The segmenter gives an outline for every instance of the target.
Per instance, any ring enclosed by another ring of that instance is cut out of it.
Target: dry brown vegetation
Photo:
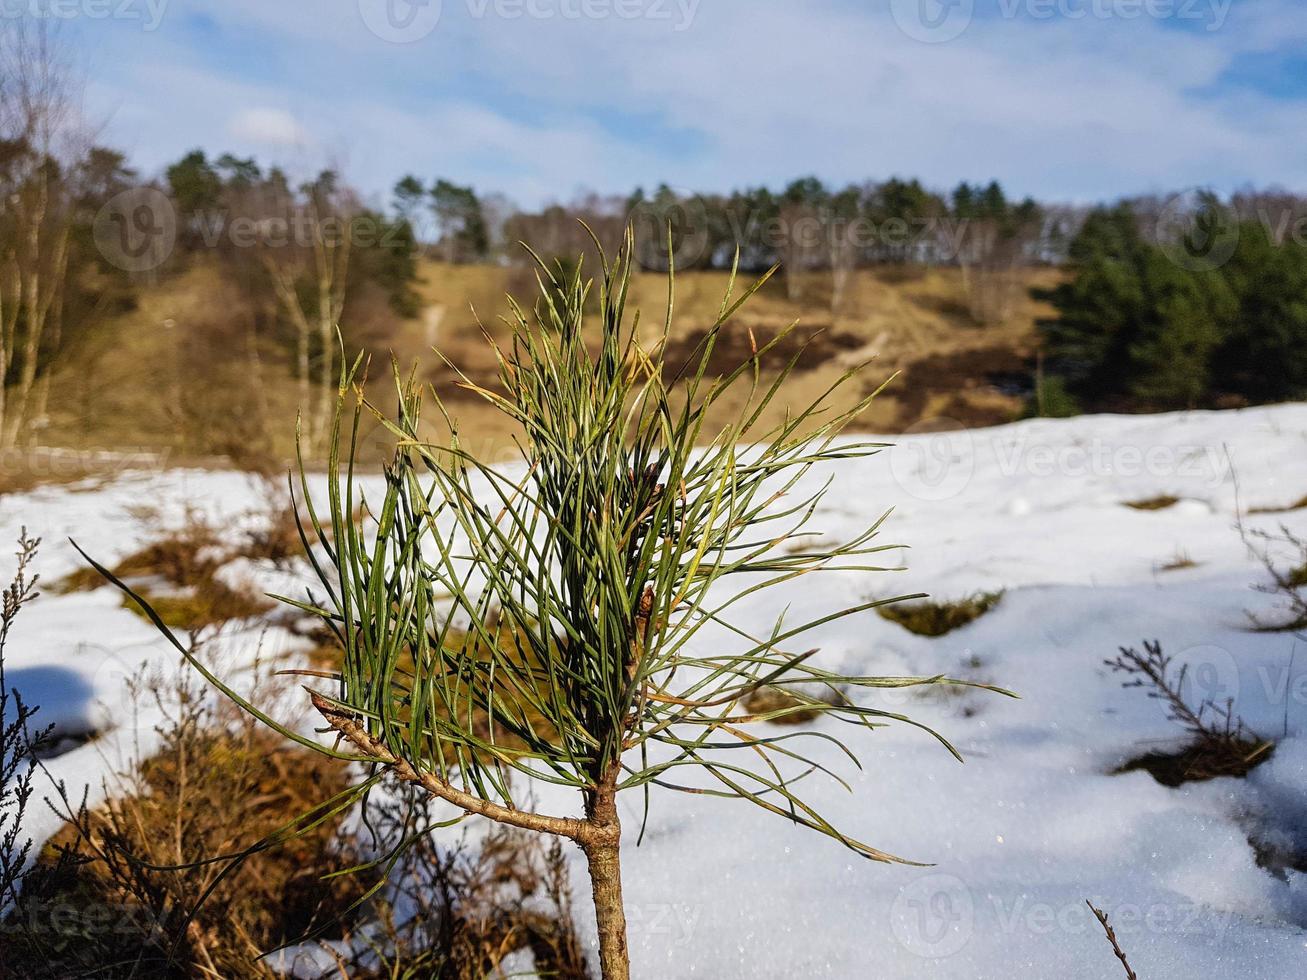
[[[281,946],[309,941],[315,958],[298,955],[298,975],[368,980],[401,976],[478,980],[499,975],[506,957],[526,950],[544,976],[585,980],[585,957],[573,927],[563,851],[524,832],[495,828],[474,846],[423,839],[388,873],[369,865],[430,818],[401,787],[364,804],[368,816],[323,805],[361,774],[283,740],[223,698],[216,703],[186,681],[168,689],[141,675],[129,683],[136,702],[148,701],[164,713],[159,751],[108,778],[106,804],[90,809],[67,797],[55,802],[68,822],[45,848],[18,905],[0,927],[11,940],[0,953],[0,976],[272,978],[287,961],[263,956]],[[164,621],[190,629],[268,613],[270,604],[223,586],[218,573],[232,558],[253,557],[285,563],[301,548],[290,498],[267,483],[264,495],[269,519],[227,542],[199,513],[116,563],[112,573],[139,588]],[[323,634],[312,656],[327,671],[339,664],[339,641]],[[64,591],[104,585],[99,574],[89,569],[58,584]],[[507,749],[513,740],[481,714],[486,740]],[[466,641],[471,656],[486,653],[476,642]],[[285,688],[270,676],[268,690]]]
[[[883,618],[895,623],[916,634],[931,637],[939,637],[969,624],[994,608],[1002,598],[1003,591],[993,592],[980,592],[956,601],[931,601],[895,603],[877,608],[878,614]]]
[[[370,897],[383,872],[371,863],[424,819],[407,797],[385,798],[359,829],[350,812],[332,813],[322,802],[345,789],[349,771],[318,754],[287,744],[224,700],[216,706],[185,688],[137,692],[169,707],[161,751],[109,782],[110,801],[90,811],[65,798],[66,826],[46,847],[16,909],[3,925],[11,939],[0,963],[4,976],[273,978],[292,961],[264,955],[284,945],[308,942],[314,954],[293,957],[299,975],[366,980],[400,976],[477,980],[497,975],[505,957],[529,949],[539,970],[562,980],[585,980],[585,961],[572,922],[563,855],[523,833],[495,829],[478,845],[439,846],[428,836],[389,874],[387,886]]]
[[[742,705],[751,716],[757,717],[762,716],[773,724],[784,725],[796,725],[809,723],[821,717],[822,711],[781,688],[769,685],[758,688],[744,698]]]
[[[1241,523],[1240,529],[1245,543],[1254,557],[1262,566],[1269,580],[1254,584],[1257,591],[1276,597],[1281,607],[1269,616],[1265,614],[1249,614],[1253,629],[1259,632],[1297,632],[1307,629],[1307,598],[1302,594],[1307,585],[1307,540],[1283,524],[1275,531],[1246,529]]]
[[[248,591],[237,589],[222,581],[218,574],[223,565],[235,556],[221,540],[216,530],[199,515],[191,513],[179,529],[159,538],[115,564],[111,570],[115,576],[140,594],[168,626],[188,630],[216,626],[229,621],[260,616],[273,608],[271,601]],[[78,570],[56,584],[56,591],[67,592],[90,590],[106,585],[106,581],[93,567]],[[131,597],[123,596],[123,606],[143,616],[145,612]],[[251,551],[237,553],[258,554]]]
[[[1107,914],[1087,900],[1087,904],[1101,927],[1118,960],[1125,972],[1127,980],[1138,980],[1138,976],[1133,969],[1125,952],[1120,944],[1114,929],[1111,925]]]
[[[249,305],[212,265],[197,261],[175,278],[141,290],[137,308],[114,318],[68,356],[52,380],[49,420],[41,442],[59,446],[137,446],[167,449],[176,463],[222,459],[249,469],[274,472],[293,456],[294,420],[299,393],[288,354],[249,328]],[[1029,297],[1029,287],[1052,285],[1061,275],[1053,270],[1023,270],[1009,312],[1000,322],[980,327],[971,316],[961,269],[888,266],[854,272],[835,315],[831,313],[829,275],[812,274],[797,300],[790,299],[782,282],[769,283],[726,335],[732,353],[739,354],[798,321],[801,328],[774,359],[776,368],[806,340],[810,344],[785,394],[792,404],[804,403],[856,361],[876,358],[875,381],[903,374],[867,411],[858,424],[867,431],[899,432],[929,417],[944,416],[969,425],[999,423],[1019,416],[1034,375],[1035,319],[1050,311]],[[417,288],[421,310],[391,333],[363,331],[376,360],[373,383],[386,384],[386,355],[392,350],[403,367],[413,365],[449,399],[467,437],[509,450],[511,434],[499,415],[475,398],[462,397],[453,375],[429,350],[435,344],[478,383],[494,383],[495,361],[481,330],[500,338],[507,291],[526,298],[535,292],[516,269],[487,265],[451,265],[423,259]],[[728,281],[726,273],[693,271],[678,274],[672,360],[713,322]],[[666,309],[665,276],[647,272],[634,278],[632,304],[642,309],[651,338]],[[375,457],[381,459],[389,447],[377,442]],[[723,403],[723,414],[739,407]]]
[[[1178,550],[1171,558],[1157,566],[1157,572],[1171,572],[1192,569],[1200,566],[1185,550]]]
[[[1267,514],[1286,513],[1307,508],[1307,494],[1296,501],[1286,506],[1267,506],[1250,508],[1247,512],[1251,515],[1260,515]]]
[[[34,908],[38,936],[16,948],[15,975],[37,976],[36,963],[46,964],[50,976],[77,976],[95,968],[110,976],[270,977],[275,974],[258,960],[263,952],[333,922],[363,894],[368,881],[363,875],[321,880],[327,870],[342,867],[349,856],[336,848],[339,817],[251,855],[241,864],[232,858],[344,788],[344,772],[313,753],[292,747],[234,716],[218,717],[192,693],[164,727],[162,751],[110,781],[110,802],[92,811],[72,809],[67,826],[45,847],[43,871],[24,898],[30,914]],[[90,935],[70,935],[41,921],[41,910],[62,907],[96,911],[91,919],[113,924]]]
[[[1135,510],[1144,511],[1155,511],[1167,509],[1180,502],[1180,498],[1172,495],[1161,495],[1153,497],[1124,502],[1125,506]]]
[[[1208,700],[1193,705],[1184,697],[1187,666],[1173,670],[1173,658],[1166,655],[1157,641],[1145,641],[1142,653],[1132,647],[1121,647],[1118,657],[1104,661],[1112,671],[1126,676],[1123,687],[1143,689],[1149,697],[1163,704],[1168,719],[1176,723],[1185,733],[1186,742],[1176,750],[1146,752],[1123,763],[1115,772],[1146,771],[1162,784],[1171,787],[1223,777],[1241,777],[1271,757],[1276,744],[1250,730],[1235,713],[1232,702],[1218,703]]]

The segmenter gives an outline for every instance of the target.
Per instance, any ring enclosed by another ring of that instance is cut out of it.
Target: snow
[[[1236,530],[1239,509],[1285,506],[1307,495],[1307,406],[1288,405],[1233,412],[1035,420],[994,428],[914,434],[879,456],[843,465],[813,528],[838,540],[893,507],[880,539],[905,545],[888,556],[905,570],[830,577],[817,589],[806,578],[737,606],[742,622],[770,621],[788,603],[792,621],[874,597],[926,592],[943,599],[1006,589],[994,610],[961,630],[933,639],[916,636],[872,613],[825,625],[810,642],[824,665],[859,673],[954,673],[1014,689],[1020,701],[977,692],[950,698],[890,690],[867,702],[905,712],[941,730],[967,759],[961,766],[929,736],[903,725],[853,737],[863,770],[834,762],[853,790],[809,780],[806,797],[839,827],[877,847],[933,866],[880,866],[744,803],[675,794],[655,795],[643,845],[634,846],[640,801],[624,801],[626,894],[634,975],[647,977],[1100,978],[1120,971],[1085,899],[1106,910],[1138,973],[1149,980],[1203,976],[1261,978],[1299,975],[1307,945],[1307,883],[1293,870],[1278,878],[1257,866],[1249,831],[1303,846],[1307,837],[1307,656],[1296,656],[1292,634],[1249,631],[1249,611],[1273,616],[1276,600],[1250,587],[1267,579]],[[107,730],[105,735],[52,761],[57,776],[97,786],[124,738],[148,739],[151,722],[124,718],[123,679],[142,661],[175,670],[177,657],[106,588],[87,593],[43,596],[21,616],[9,645],[10,680],[62,727]],[[258,487],[239,473],[174,470],[126,473],[107,486],[55,487],[0,498],[0,540],[13,540],[21,524],[45,538],[39,569],[50,582],[80,566],[67,535],[106,564],[136,549],[150,534],[144,502],[179,522],[184,500],[201,506],[219,526],[239,527],[259,505]],[[1140,750],[1175,745],[1178,731],[1158,705],[1103,666],[1119,647],[1155,638],[1189,668],[1194,695],[1225,700],[1256,730],[1280,739],[1275,755],[1247,778],[1165,788],[1145,773],[1107,774]],[[258,656],[298,642],[282,629],[231,634],[211,657],[237,679]],[[282,570],[247,561],[225,573],[279,593],[294,584]],[[1307,532],[1307,510],[1249,516],[1247,526]],[[584,868],[578,853],[573,864],[576,912],[593,938]],[[534,790],[544,811],[575,811],[576,802],[555,787]],[[1138,510],[1124,505],[1165,495],[1181,499],[1166,510]],[[28,826],[39,837],[54,828],[38,808]],[[1162,571],[1182,554],[1196,567]]]

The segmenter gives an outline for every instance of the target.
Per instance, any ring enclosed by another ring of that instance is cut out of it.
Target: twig
[[[604,838],[603,830],[588,820],[552,816],[508,808],[461,791],[431,774],[418,772],[405,760],[397,757],[381,742],[368,733],[357,716],[342,710],[333,702],[319,693],[306,688],[314,706],[329,724],[333,728],[380,765],[389,767],[402,781],[419,785],[434,795],[470,813],[488,817],[499,822],[524,829],[554,834],[579,841]]]
[[[1138,980],[1138,976],[1132,968],[1125,953],[1118,942],[1114,929],[1110,925],[1107,914],[1093,905],[1091,901],[1086,899],[1086,903],[1097,919],[1104,931],[1108,940],[1125,971],[1128,980]]]

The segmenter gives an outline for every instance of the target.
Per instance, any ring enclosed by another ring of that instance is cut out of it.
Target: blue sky
[[[330,163],[378,199],[402,173],[447,177],[533,205],[589,189],[615,193],[664,181],[680,188],[721,190],[815,173],[832,183],[913,174],[942,189],[964,179],[1000,178],[1013,192],[1079,202],[1187,187],[1277,184],[1307,192],[1307,5],[1300,0],[676,0],[419,0],[176,0],[22,0],[39,4],[64,3],[60,27],[87,82],[85,111],[107,142],[125,150],[148,173],[194,147],[247,154],[305,173]]]

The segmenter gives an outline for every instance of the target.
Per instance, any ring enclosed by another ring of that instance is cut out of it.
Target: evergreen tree
[[[489,249],[488,231],[480,202],[471,186],[460,186],[441,178],[431,189],[431,208],[438,222],[441,243],[448,261],[468,261],[484,257]]]
[[[235,190],[245,190],[256,186],[262,178],[261,169],[253,158],[241,159],[230,153],[224,153],[214,164],[222,182],[227,188]]]
[[[1256,402],[1307,398],[1307,247],[1292,239],[1277,245],[1267,227],[1259,220],[1242,223],[1235,253],[1220,271],[1238,300],[1238,312],[1215,361],[1217,384],[1225,391],[1241,394]]]
[[[189,153],[176,163],[168,167],[165,173],[172,199],[182,218],[186,219],[218,207],[222,190],[222,180],[202,150],[197,149]]]
[[[403,177],[395,184],[392,193],[392,206],[396,214],[411,225],[415,222],[418,213],[426,196],[426,190],[418,178],[410,174]]]
[[[1258,402],[1307,395],[1307,264],[1307,248],[1292,242],[1276,244],[1266,226],[1253,220],[1240,225],[1237,247],[1229,261],[1217,268],[1189,267],[1174,261],[1165,248],[1144,239],[1132,207],[1124,204],[1092,212],[1068,250],[1073,278],[1041,296],[1058,308],[1058,318],[1041,323],[1050,357],[1049,369],[1063,376],[1071,391],[1092,403],[1119,402],[1147,408],[1189,408],[1230,393]]]
[[[1213,356],[1237,311],[1238,304],[1222,275],[1186,270],[1171,262],[1160,250],[1149,246],[1142,254],[1141,276],[1146,304],[1129,351],[1128,393],[1146,404],[1169,408],[1194,408],[1211,390]]]

